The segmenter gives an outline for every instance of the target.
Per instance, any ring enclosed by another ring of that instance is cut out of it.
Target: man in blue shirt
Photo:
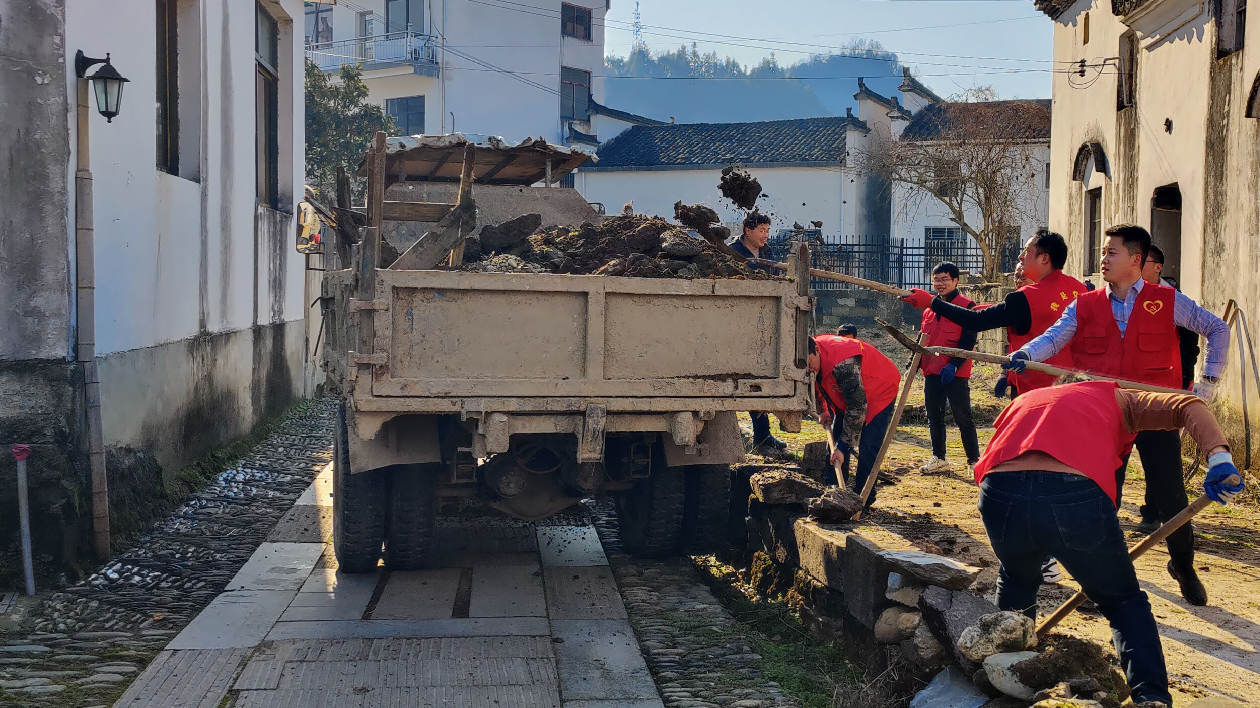
[[[743,222],[743,234],[730,245],[735,251],[748,258],[773,259],[766,246],[769,236],[771,221],[769,217],[754,210],[747,215]],[[763,412],[750,412],[753,428],[753,441],[756,451],[762,454],[778,454],[787,448],[786,443],[771,435],[769,416]],[[750,265],[753,270],[771,271],[760,266]]]

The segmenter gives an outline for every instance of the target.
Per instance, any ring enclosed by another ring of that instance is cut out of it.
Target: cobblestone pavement
[[[687,559],[645,560],[633,558],[622,552],[611,502],[599,502],[592,506],[593,515],[636,634],[666,706],[670,708],[711,708],[722,705],[732,708],[762,708],[772,706],[798,706],[797,701],[785,695],[777,683],[765,679],[760,668],[761,658],[744,642],[732,615],[720,604]]]
[[[109,705],[167,642],[226,587],[233,577],[329,459],[334,408],[325,401],[289,418],[243,459],[196,494],[151,531],[89,578],[54,594],[32,609],[22,624],[25,632],[0,640],[0,706],[53,706],[71,708]]]

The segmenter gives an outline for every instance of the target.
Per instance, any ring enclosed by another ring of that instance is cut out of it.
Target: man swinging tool
[[[1086,290],[1083,284],[1062,272],[1069,252],[1062,235],[1041,228],[1026,244],[1019,257],[1023,275],[1033,282],[1007,295],[1003,302],[981,309],[961,307],[923,290],[915,289],[902,300],[918,308],[930,308],[932,312],[971,331],[977,332],[1006,327],[1009,347],[1012,352],[1041,334],[1059,319],[1067,306]],[[1051,385],[1055,379],[1048,374],[1032,371],[1009,373],[1004,381],[1015,389],[1016,394]],[[1066,368],[1073,368],[1071,350],[1064,349],[1048,359],[1047,363]],[[1005,395],[1005,387],[1000,380],[998,395]]]
[[[847,478],[848,460],[857,451],[855,486],[860,492],[869,474],[876,474],[874,462],[890,422],[901,379],[901,372],[895,364],[872,345],[857,338],[855,327],[853,336],[819,335],[809,340],[808,368],[817,375],[815,387],[821,422],[831,430],[833,466],[843,459],[845,463],[843,469]],[[875,495],[873,490],[866,503],[868,508],[874,503]],[[847,479],[834,481],[848,485]]]
[[[1044,361],[1062,351],[1069,350],[1077,369],[1178,389],[1182,386],[1177,327],[1185,327],[1207,338],[1208,350],[1203,375],[1193,392],[1209,400],[1224,366],[1230,332],[1226,323],[1171,287],[1143,281],[1142,270],[1151,245],[1150,234],[1141,226],[1123,225],[1109,228],[1100,266],[1108,288],[1081,293],[1075,302],[1065,307],[1062,317],[1043,334],[1012,353],[1004,368],[1023,373],[1027,361]],[[1167,521],[1189,505],[1183,482],[1180,438],[1174,430],[1150,430],[1137,435],[1136,444],[1160,520]],[[1192,605],[1206,605],[1208,595],[1194,568],[1193,531],[1189,524],[1168,537],[1169,573],[1179,584],[1182,596]],[[1128,459],[1127,454],[1115,470],[1118,489],[1123,479]]]
[[[1122,389],[1112,382],[1092,381],[1037,389],[1020,395],[995,421],[995,433],[974,471],[980,489],[979,510],[992,547],[1000,562],[997,603],[1002,609],[1020,611],[1036,619],[1036,596],[1042,580],[1042,560],[1048,554],[1059,559],[1110,623],[1119,660],[1136,703],[1154,701],[1172,705],[1158,630],[1147,596],[1140,588],[1116,513],[1120,493],[1114,470],[1128,454],[1135,437],[1148,432],[1174,432],[1182,426],[1208,455],[1208,469],[1203,492],[1214,501],[1224,504],[1244,488],[1224,436],[1203,400],[1189,394],[1142,392]]]

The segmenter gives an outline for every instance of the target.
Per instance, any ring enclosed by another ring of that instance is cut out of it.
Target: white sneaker
[[[1048,584],[1057,584],[1063,580],[1063,576],[1061,567],[1055,558],[1048,558],[1042,567],[1043,583]]]
[[[934,457],[920,468],[920,473],[925,474],[945,473],[953,470],[950,465],[945,459]]]

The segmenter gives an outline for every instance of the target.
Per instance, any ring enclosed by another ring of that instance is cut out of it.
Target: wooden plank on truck
[[[472,197],[473,167],[475,160],[475,148],[471,143],[465,147],[463,168],[457,204],[437,225],[435,229],[424,234],[390,266],[390,270],[429,270],[447,258],[450,251],[462,242],[476,227],[476,208]]]

